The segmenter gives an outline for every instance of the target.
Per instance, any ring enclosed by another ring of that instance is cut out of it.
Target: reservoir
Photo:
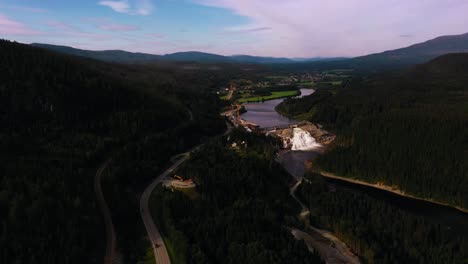
[[[262,128],[266,128],[278,126],[285,126],[297,123],[297,121],[286,117],[281,115],[275,111],[275,107],[285,99],[274,99],[276,100],[271,100],[260,103],[250,103],[244,104],[247,111],[240,116],[245,120],[257,124]],[[307,96],[312,94],[316,91],[312,89],[301,89],[301,94],[299,97]]]
[[[284,116],[275,111],[275,107],[286,99],[277,99],[268,101],[256,103],[248,103],[244,105],[247,112],[242,114],[241,118],[249,122],[257,124],[262,128],[265,128],[290,125],[298,123],[298,121]],[[296,178],[299,179],[304,175],[305,171],[304,163],[309,160],[318,155],[319,151],[310,150],[308,151],[283,151],[279,153],[278,160],[289,173]],[[299,97],[309,96],[316,91],[312,89],[301,89],[301,94]]]
[[[241,115],[242,119],[252,123],[258,124],[262,128],[291,125],[299,122],[281,115],[275,111],[275,107],[286,99],[277,99],[268,101],[256,103],[250,103],[244,104],[247,111]],[[302,178],[305,172],[305,162],[313,158],[319,154],[319,150],[299,151],[291,151],[281,151],[279,154],[278,160],[291,175],[298,179]],[[301,94],[299,97],[309,96],[316,91],[312,89],[301,89]]]

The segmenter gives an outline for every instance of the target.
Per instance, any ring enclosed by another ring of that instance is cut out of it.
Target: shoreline
[[[303,241],[307,247],[309,251],[313,252],[317,252],[323,260],[327,263],[346,263],[357,264],[361,263],[359,257],[353,253],[347,245],[331,233],[327,231],[315,228],[316,227],[309,226],[308,232],[295,228],[287,228],[295,239],[298,241]]]
[[[343,181],[350,183],[369,187],[385,191],[404,197],[408,198],[427,202],[447,207],[452,208],[468,215],[468,209],[463,207],[455,206],[445,203],[436,201],[431,199],[418,197],[407,193],[397,188],[393,188],[390,186],[377,183],[370,183],[360,180],[338,176],[328,172],[323,171],[319,172],[322,177],[332,179]]]
[[[290,196],[301,206],[301,211],[298,216],[298,219],[306,224],[306,230],[301,230],[297,228],[290,227],[288,228],[295,239],[304,242],[310,251],[316,251],[326,263],[347,263],[356,264],[361,263],[359,258],[346,243],[341,240],[330,231],[320,229],[311,225],[308,217],[310,214],[310,210],[295,194],[298,187],[302,184],[302,180],[297,180],[296,177],[288,173],[291,176],[297,181],[294,185],[290,186]]]

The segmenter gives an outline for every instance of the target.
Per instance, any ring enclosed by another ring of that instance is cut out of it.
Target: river
[[[371,198],[384,201],[395,207],[425,218],[427,220],[441,225],[445,229],[447,233],[457,235],[461,234],[468,237],[468,214],[460,211],[453,208],[428,202],[400,196],[386,191],[337,180],[326,179],[327,183],[335,189],[344,189],[369,195]],[[284,117],[275,111],[275,107],[285,99],[278,99],[259,103],[251,103],[245,104],[246,112],[240,116],[245,120],[257,124],[262,128],[288,125],[298,123],[298,121]],[[312,159],[321,153],[319,149],[305,151],[282,151],[279,155],[278,160],[289,173],[298,179],[302,178],[305,172],[305,162]],[[315,90],[309,89],[301,89],[301,97],[313,94]]]
[[[297,123],[297,121],[283,116],[279,114],[275,111],[275,107],[285,99],[274,99],[276,100],[271,100],[260,103],[250,103],[244,104],[247,111],[240,116],[245,120],[257,124],[262,128],[267,128],[277,126],[286,126],[292,124]],[[307,96],[312,94],[316,91],[312,89],[301,89],[301,94],[299,97]]]
[[[291,125],[299,122],[281,115],[275,111],[275,107],[286,99],[277,99],[275,100],[266,101],[262,103],[250,103],[244,104],[247,112],[240,116],[245,120],[257,124],[262,128]],[[305,162],[313,158],[319,154],[318,148],[317,150],[301,151],[283,151],[279,153],[278,160],[289,173],[296,178],[299,179],[305,174]],[[316,91],[312,89],[301,89],[301,94],[299,97],[309,96]]]

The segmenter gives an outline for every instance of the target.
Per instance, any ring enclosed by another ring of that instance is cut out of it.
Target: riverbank
[[[310,211],[308,207],[295,195],[297,188],[303,183],[299,180],[297,183],[290,187],[290,195],[301,207],[301,211],[298,217],[305,225],[306,229],[305,231],[294,228],[288,228],[296,240],[303,241],[311,252],[318,252],[322,259],[327,263],[345,263],[356,264],[360,263],[359,257],[354,254],[348,246],[331,232],[311,226],[309,221]]]
[[[352,252],[346,244],[341,241],[332,234],[330,232],[311,227],[309,227],[309,232],[305,232],[301,230],[294,228],[289,229],[294,238],[299,241],[303,241],[311,252],[317,251],[323,260],[327,263],[345,263],[356,264],[360,263],[359,258],[354,254]]]
[[[310,207],[327,213],[328,219],[314,219],[314,223],[337,232],[335,238],[339,240],[338,236],[347,240],[359,256],[365,260],[373,260],[374,256],[367,254],[373,246],[367,244],[368,251],[363,251],[355,243],[361,243],[365,244],[370,240],[378,245],[376,252],[386,252],[382,254],[394,259],[396,255],[387,244],[388,234],[382,234],[382,230],[378,224],[374,225],[371,220],[376,218],[393,232],[393,241],[400,241],[399,238],[403,238],[398,244],[400,252],[424,251],[419,240],[420,238],[401,230],[401,225],[405,226],[405,230],[413,230],[419,234],[434,233],[441,237],[453,236],[457,237],[461,234],[466,234],[466,224],[464,211],[443,205],[436,205],[425,201],[421,201],[375,188],[358,185],[335,179],[332,184],[323,184],[321,205],[314,204]],[[266,128],[267,132],[281,136],[291,138],[294,133],[294,127],[300,127],[305,123],[287,118],[279,114],[276,107],[282,100],[257,104],[247,104],[250,115],[245,117],[248,121],[261,124],[260,128]],[[340,247],[341,251],[336,251],[337,243],[330,239],[329,233],[322,233],[318,231],[328,231],[309,228],[303,230],[296,230],[293,234],[296,239],[304,241],[310,250],[317,252],[330,263],[336,263],[346,251],[346,247]],[[278,155],[277,161],[292,175],[299,181],[303,177],[306,166],[308,171],[312,170],[311,162],[306,162],[321,154],[327,147],[324,147],[313,151],[297,151],[285,150]],[[363,219],[367,219],[364,228],[373,234],[365,238],[353,228],[346,227],[340,230],[331,226],[343,224],[339,221],[344,217],[355,226],[362,224]],[[322,145],[327,137],[321,137],[320,133],[326,134],[320,126],[316,124],[317,128],[301,128],[317,139]],[[431,256],[435,259],[456,259],[449,254],[462,255],[456,247],[442,249],[449,253],[442,257],[437,253]],[[443,240],[429,240],[429,250],[424,253],[430,256],[430,252],[438,251],[443,248]],[[318,186],[309,187],[309,194],[304,201],[312,201]],[[300,219],[309,219],[309,211],[302,209],[299,215]],[[333,206],[334,210],[329,211],[326,206]],[[410,241],[407,245],[400,246],[404,241]],[[347,192],[349,185],[353,185],[352,190]],[[359,199],[352,200],[358,192]],[[372,211],[375,215],[368,213],[371,205]],[[428,221],[420,222],[421,217]],[[344,261],[338,263],[349,263],[352,261]],[[341,200],[340,195],[347,195]],[[340,184],[346,187],[340,189]],[[350,212],[356,210],[356,214]],[[396,209],[397,213],[393,213]]]
[[[397,187],[388,186],[381,183],[370,183],[360,180],[338,176],[334,174],[328,172],[320,171],[320,175],[326,178],[333,179],[359,185],[370,187],[385,191],[390,192],[397,195],[412,199],[428,202],[439,205],[448,207],[453,208],[462,212],[468,214],[468,209],[466,208],[455,206],[449,204],[436,201],[432,199],[419,197],[409,194],[405,192]]]

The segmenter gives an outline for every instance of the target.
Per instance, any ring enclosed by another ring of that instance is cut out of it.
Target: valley
[[[257,1],[161,1],[153,6],[153,1],[122,0],[70,3],[67,7],[54,3],[35,3],[39,9],[8,0],[0,7],[0,54],[0,263],[179,264],[296,263],[300,264],[337,263],[441,263],[467,264],[468,253],[468,33],[453,35],[462,29],[453,25],[465,25],[457,12],[468,6],[460,3],[401,3],[390,8],[386,2],[331,4],[314,10],[310,1],[276,3]],[[438,6],[436,19],[415,21],[428,6]],[[370,12],[377,5],[386,12]],[[454,19],[446,19],[450,8]],[[345,20],[350,9],[353,18]],[[446,21],[437,26],[434,21]]]
[[[303,123],[285,118],[278,115],[275,110],[276,106],[284,100],[277,100],[254,104],[249,103],[244,106],[248,111],[237,118],[245,118],[249,125],[244,127],[250,129],[255,122],[262,124],[255,126],[260,133],[272,134],[278,137],[284,142],[283,147],[290,150],[284,150],[280,152],[277,159],[292,176],[295,176],[301,183],[303,174],[308,174],[313,171],[312,167],[306,168],[306,164],[312,159],[324,152],[323,146],[319,144],[316,145],[315,141],[302,140],[301,144],[309,143],[302,151],[298,151],[294,144],[286,143],[291,141],[294,130],[300,130],[299,134],[308,133],[318,139],[318,142],[327,145],[331,144],[335,137],[317,126],[309,123]],[[415,196],[406,196],[409,198],[396,198],[384,193],[389,190],[383,187],[381,192],[370,189],[362,188],[358,186],[363,183],[356,181],[356,186],[348,184],[343,184],[339,181],[327,179],[329,174],[321,172],[327,183],[330,192],[337,192],[336,189],[350,189],[354,192],[370,195],[367,199],[376,199],[385,201],[386,206],[397,208],[424,218],[432,223],[443,226],[445,229],[444,233],[451,234],[457,233],[466,235],[468,216],[463,212],[458,212],[450,208],[439,206],[437,202],[425,201],[417,202],[411,201]],[[318,233],[313,229],[309,232],[309,242],[318,246],[317,242],[311,242],[326,239],[322,236],[315,238],[311,238]],[[250,109],[257,112],[260,109],[258,116],[252,115],[248,115]],[[314,97],[313,91],[305,94],[307,96]],[[331,258],[337,257],[337,254],[328,253]],[[326,247],[320,246],[323,250],[327,251]],[[298,234],[302,231],[294,231]],[[270,126],[265,129],[265,125]],[[244,124],[240,121],[239,125]],[[323,252],[322,256],[327,254]],[[304,235],[308,233],[300,233]]]

